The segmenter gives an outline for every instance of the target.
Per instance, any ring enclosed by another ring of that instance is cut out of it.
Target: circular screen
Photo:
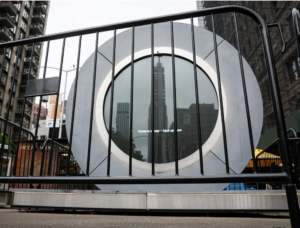
[[[179,154],[179,160],[185,158],[197,151],[199,147],[199,135],[197,119],[195,84],[194,67],[192,63],[182,58],[175,57],[176,111],[177,109],[177,134],[178,140],[175,139],[174,128],[174,101],[173,80],[172,57],[168,55],[156,55],[154,58],[154,102],[152,105],[151,92],[152,87],[151,74],[151,57],[144,58],[135,62],[133,69],[133,101],[132,142],[130,142],[130,115],[131,107],[130,103],[131,85],[131,65],[123,69],[116,77],[114,83],[113,111],[112,120],[112,142],[122,151],[128,155],[131,147],[133,158],[143,162],[152,163],[152,150],[154,154],[155,163],[169,163],[175,161],[175,142],[177,141],[177,145]],[[212,133],[216,124],[218,115],[218,103],[217,94],[213,85],[209,78],[201,69],[197,67],[197,83],[201,129],[201,140],[203,145]],[[106,94],[104,105],[104,121],[107,129],[109,129],[110,106],[111,94],[111,87],[109,87]],[[154,146],[152,142],[152,129],[154,126]]]

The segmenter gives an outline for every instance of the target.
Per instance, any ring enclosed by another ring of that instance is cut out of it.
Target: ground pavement
[[[286,228],[291,227],[290,222],[287,216],[281,214],[280,216],[272,214],[273,215],[239,214],[199,214],[199,217],[195,214],[176,214],[154,213],[149,214],[143,213],[137,214],[119,213],[87,212],[73,211],[57,213],[58,212],[45,211],[41,212],[35,211],[21,211],[14,209],[0,209],[0,228],[20,228],[26,227],[35,228],[42,227],[77,228],[115,227],[119,228],[126,227],[134,228],[137,227],[146,228],[150,227],[177,228],[200,228],[212,227],[223,228],[231,228],[235,227],[240,228],[257,228],[255,227]]]

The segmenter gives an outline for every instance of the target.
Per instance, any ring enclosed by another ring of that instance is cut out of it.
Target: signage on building
[[[47,116],[46,127],[50,128],[53,127],[54,124],[55,110],[56,99],[57,95],[52,95],[50,96],[48,112]],[[55,127],[59,127],[60,120],[61,108],[61,96],[59,96],[59,99],[57,109],[56,120]]]

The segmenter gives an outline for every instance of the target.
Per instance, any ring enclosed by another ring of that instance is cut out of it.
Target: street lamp
[[[66,73],[66,77],[64,90],[64,94],[62,104],[60,116],[60,120],[59,133],[59,138],[61,138],[62,132],[63,117],[63,113],[65,102],[65,98],[67,82],[67,77],[69,72],[76,70],[75,65],[73,65],[73,68],[75,69],[70,68],[69,70],[65,70],[54,67],[48,67],[50,66],[44,67],[45,66],[35,67],[36,68],[48,68],[52,69],[61,70],[61,71]]]

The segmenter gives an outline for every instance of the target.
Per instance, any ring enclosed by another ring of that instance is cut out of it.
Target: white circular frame
[[[203,156],[205,156],[216,144],[222,135],[222,131],[218,85],[217,75],[213,68],[202,59],[196,55],[196,65],[207,74],[214,86],[217,94],[219,110],[216,124],[213,131],[207,140],[202,146]],[[109,138],[104,121],[103,112],[105,95],[110,85],[111,81],[112,69],[107,75],[103,81],[97,95],[96,104],[98,108],[96,110],[96,118],[97,128],[104,143],[108,148],[108,142]],[[179,160],[179,169],[183,169],[199,161],[199,150],[197,150],[187,157]],[[113,141],[111,143],[111,151],[119,160],[128,165],[129,165],[129,156],[117,147]],[[142,162],[133,158],[132,161],[132,168],[140,170],[151,173],[152,168],[152,163]],[[156,172],[164,173],[167,172],[174,172],[175,162],[159,164],[155,163],[155,168]],[[115,67],[115,78],[120,71],[131,63],[131,56],[128,56],[118,63]],[[193,62],[193,54],[182,49],[174,48],[175,57],[176,56],[182,57]],[[147,56],[151,56],[151,49],[149,48],[134,53],[134,61],[136,61]],[[155,47],[154,53],[166,54],[171,55],[172,51],[170,47]],[[227,111],[227,102],[225,90],[221,84],[222,89],[224,117],[226,123]]]

